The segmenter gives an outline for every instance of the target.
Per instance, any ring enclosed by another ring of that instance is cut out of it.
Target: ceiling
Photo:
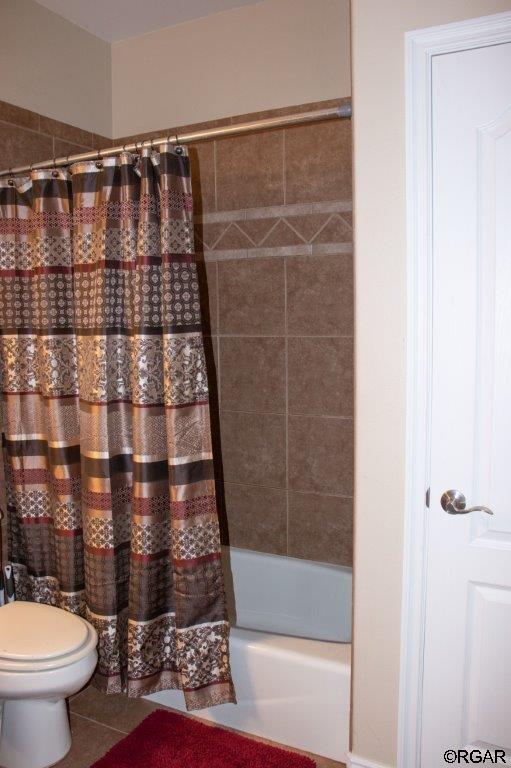
[[[85,0],[37,0],[37,2],[66,19],[108,42],[113,42],[140,35],[152,31],[245,5],[252,4],[261,0],[142,0]]]

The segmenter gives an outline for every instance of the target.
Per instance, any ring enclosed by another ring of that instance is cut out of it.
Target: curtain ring
[[[12,168],[10,167],[8,170],[8,177],[9,175],[8,181],[8,185],[12,187],[14,186],[14,180]]]
[[[101,160],[101,152],[99,148],[98,147],[96,159],[95,166],[98,170],[101,170],[103,168],[103,164]]]
[[[153,152],[154,148],[154,138],[153,136],[150,140],[150,148]]]
[[[180,146],[179,142],[179,138],[177,132],[176,132],[175,136],[175,140],[176,142],[174,148],[176,154],[181,155],[183,154],[183,150],[182,146]]]

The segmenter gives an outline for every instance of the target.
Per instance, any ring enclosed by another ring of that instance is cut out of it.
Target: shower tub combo
[[[231,548],[224,551],[224,568],[231,607],[232,626],[230,644],[232,669],[239,704],[201,710],[199,717],[242,731],[340,761],[345,762],[348,749],[350,700],[351,638],[351,568],[343,567]],[[184,711],[182,693],[175,691],[163,691],[147,697],[153,701]]]

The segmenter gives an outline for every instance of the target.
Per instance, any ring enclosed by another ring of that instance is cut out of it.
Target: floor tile
[[[127,733],[134,729],[146,716],[159,707],[151,702],[142,699],[113,694],[109,695],[103,694],[91,686],[90,685],[70,700],[70,710],[74,713]]]
[[[56,764],[55,768],[88,768],[101,757],[116,743],[121,739],[125,737],[124,733],[79,716],[75,714],[71,714],[72,745],[71,749],[63,760]]]
[[[122,731],[130,731],[153,710],[162,707],[142,699],[129,699],[123,696],[106,695],[89,686],[71,699],[70,702],[73,743],[71,750],[63,761],[59,762],[55,768],[87,768],[96,760],[103,755],[126,734]],[[295,749],[261,738],[251,737],[245,733],[241,733],[246,737],[310,757],[316,761],[317,768],[346,768],[342,763]],[[205,725],[216,725],[210,722],[202,720]],[[112,723],[118,730],[114,730]]]

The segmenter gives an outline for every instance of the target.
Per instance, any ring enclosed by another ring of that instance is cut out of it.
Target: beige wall
[[[111,75],[110,44],[72,24],[31,0],[0,0],[0,99],[15,105],[96,133],[111,136]]]
[[[354,127],[354,198],[356,266],[356,470],[354,659],[352,736],[354,753],[385,765],[396,766],[398,686],[400,643],[400,609],[402,582],[405,404],[405,276],[405,174],[404,31],[510,10],[510,0],[352,0],[352,54]]]
[[[111,45],[30,0],[0,0],[0,100],[99,134],[117,137],[247,113],[342,97],[350,95],[349,0],[267,0],[133,38]]]
[[[116,137],[239,114],[346,96],[350,94],[349,57],[349,0],[266,0],[260,3],[232,10],[116,43],[112,47],[113,109],[113,129]]]

